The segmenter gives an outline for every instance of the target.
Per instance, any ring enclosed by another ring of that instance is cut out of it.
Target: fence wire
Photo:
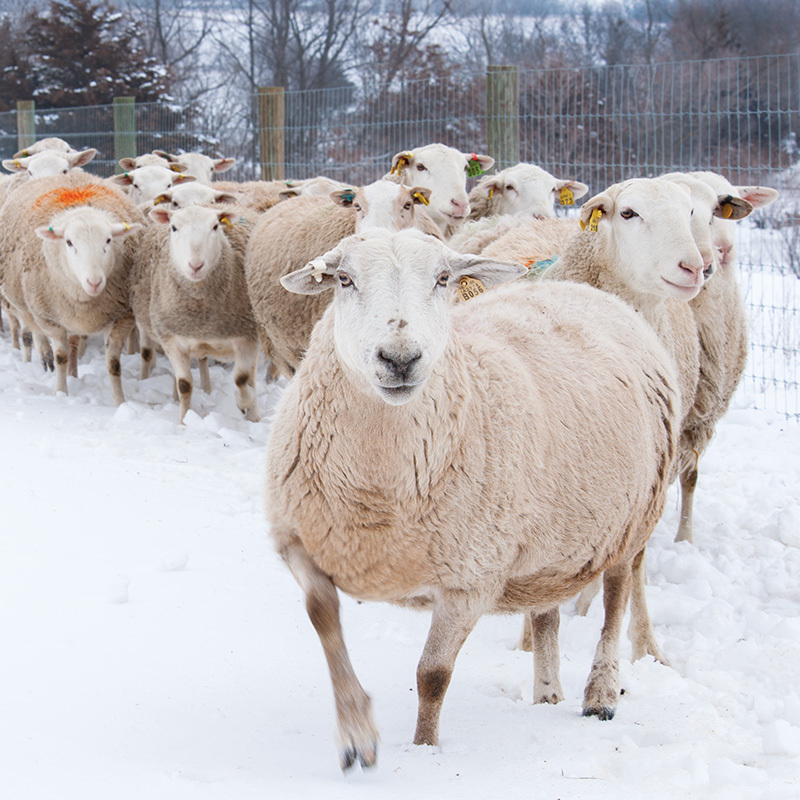
[[[750,317],[751,355],[742,389],[754,403],[800,421],[800,160],[800,54],[661,64],[516,71],[512,110],[486,98],[494,91],[491,74],[454,73],[423,80],[282,93],[282,113],[271,122],[259,109],[259,94],[243,99],[250,109],[233,123],[199,105],[135,104],[135,130],[129,131],[131,155],[157,149],[176,152],[197,150],[237,158],[237,166],[224,177],[252,180],[268,173],[289,179],[323,175],[356,184],[371,182],[387,172],[394,153],[437,141],[471,152],[493,154],[501,167],[519,160],[536,163],[559,177],[573,177],[590,185],[590,197],[610,184],[632,177],[650,177],[669,171],[710,169],[724,174],[734,185],[766,185],[779,189],[780,199],[739,224],[739,257],[742,286]],[[90,168],[102,176],[114,173],[120,148],[119,131],[115,134],[114,106],[37,111],[35,138],[59,135],[80,149],[94,147],[100,152]],[[0,153],[7,159],[18,149],[18,112],[0,113]],[[281,162],[266,163],[267,153],[283,153]],[[213,131],[202,121],[217,118]],[[515,136],[500,141],[512,128]]]

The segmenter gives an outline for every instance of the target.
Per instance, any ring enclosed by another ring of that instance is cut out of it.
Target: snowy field
[[[557,706],[532,706],[532,656],[513,649],[521,623],[517,617],[484,617],[459,656],[442,715],[441,747],[412,746],[416,709],[415,668],[427,632],[428,614],[343,598],[343,620],[354,667],[373,700],[382,740],[375,770],[341,776],[335,747],[332,693],[320,645],[307,618],[299,588],[271,548],[262,507],[262,469],[269,424],[244,422],[235,407],[230,371],[214,365],[210,397],[197,390],[186,426],[178,426],[168,363],[162,357],[150,380],[138,382],[139,356],[123,356],[124,406],[113,408],[99,340],[93,339],[68,396],[53,396],[54,378],[36,363],[23,365],[6,332],[0,334],[0,442],[2,446],[0,568],[0,793],[2,800],[243,800],[271,798],[421,798],[561,800],[696,798],[787,800],[800,798],[800,424],[754,407],[757,396],[741,393],[703,460],[696,504],[696,545],[673,543],[678,518],[675,488],[648,550],[648,597],[657,635],[671,667],[646,660],[630,664],[628,640],[623,639],[623,696],[612,722],[580,717],[582,693],[602,621],[599,602],[585,619],[564,606],[561,639],[565,702]],[[283,388],[259,380],[261,409],[268,416]]]

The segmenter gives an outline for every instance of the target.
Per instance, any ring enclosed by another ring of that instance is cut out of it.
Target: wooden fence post
[[[35,102],[31,100],[17,100],[17,109],[18,150],[24,150],[35,143],[36,139],[35,130]]]
[[[135,97],[130,96],[114,97],[113,102],[114,130],[114,157],[116,161],[115,170],[118,173],[122,171],[118,163],[121,158],[128,157],[136,157]]]
[[[285,91],[284,87],[258,87],[258,118],[259,152],[262,180],[285,180]]]
[[[487,70],[487,131],[489,154],[495,158],[495,168],[500,170],[520,162],[519,149],[519,75],[517,66],[488,65]]]

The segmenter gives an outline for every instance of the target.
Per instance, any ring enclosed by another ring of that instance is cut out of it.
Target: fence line
[[[800,167],[800,85],[800,54],[659,64],[532,70],[493,66],[487,74],[459,73],[391,84],[304,91],[263,90],[242,101],[251,105],[247,124],[230,130],[204,130],[202,107],[137,103],[133,108],[136,152],[198,150],[237,158],[237,168],[225,176],[248,180],[266,177],[301,178],[321,174],[357,184],[372,181],[387,172],[393,153],[434,141],[495,156],[500,165],[518,160],[536,163],[561,177],[573,177],[590,184],[592,195],[611,183],[631,177],[647,177],[674,170],[709,169],[723,173],[736,185],[764,184],[780,189],[781,199],[739,224],[741,277],[751,322],[751,356],[744,385],[759,404],[800,421]],[[100,154],[89,167],[106,176],[115,170],[120,132],[115,139],[115,106],[35,111],[36,138],[60,134],[78,148],[95,147]],[[14,154],[32,111],[0,113],[0,152],[5,159]]]

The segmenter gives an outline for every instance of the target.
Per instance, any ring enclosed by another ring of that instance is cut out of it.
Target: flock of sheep
[[[323,177],[295,182],[213,181],[233,160],[156,152],[120,162],[124,173],[104,181],[81,171],[95,151],[75,152],[62,140],[49,138],[2,164],[14,173],[0,182],[0,299],[15,345],[29,361],[34,347],[61,392],[76,371],[85,337],[103,331],[113,400],[124,402],[120,363],[122,349],[140,353],[143,379],[162,351],[172,365],[181,421],[192,403],[192,359],[197,359],[203,390],[210,391],[208,358],[232,361],[237,403],[248,420],[259,420],[255,372],[263,355],[270,377],[290,378],[272,423],[267,463],[267,512],[275,544],[305,593],[308,614],[321,639],[334,688],[341,766],[375,763],[378,737],[368,697],[349,662],[339,618],[337,588],[361,598],[432,608],[431,628],[417,671],[419,706],[415,743],[437,745],[441,707],[459,649],[483,613],[523,613],[522,647],[534,652],[534,700],[553,704],[564,698],[559,679],[558,604],[577,596],[583,614],[602,584],[605,620],[584,694],[583,714],[611,719],[619,696],[619,636],[630,599],[632,656],[664,658],[656,642],[645,599],[645,546],[663,510],[668,486],[678,479],[682,501],[678,540],[692,540],[692,503],[699,461],[739,382],[746,361],[747,325],[734,267],[735,222],[778,198],[771,188],[732,185],[715,172],[677,173],[614,184],[582,204],[578,216],[555,218],[555,204],[572,205],[589,187],[524,163],[489,175],[493,158],[436,144],[396,153],[384,179],[356,188]],[[484,174],[467,194],[467,178]]]

